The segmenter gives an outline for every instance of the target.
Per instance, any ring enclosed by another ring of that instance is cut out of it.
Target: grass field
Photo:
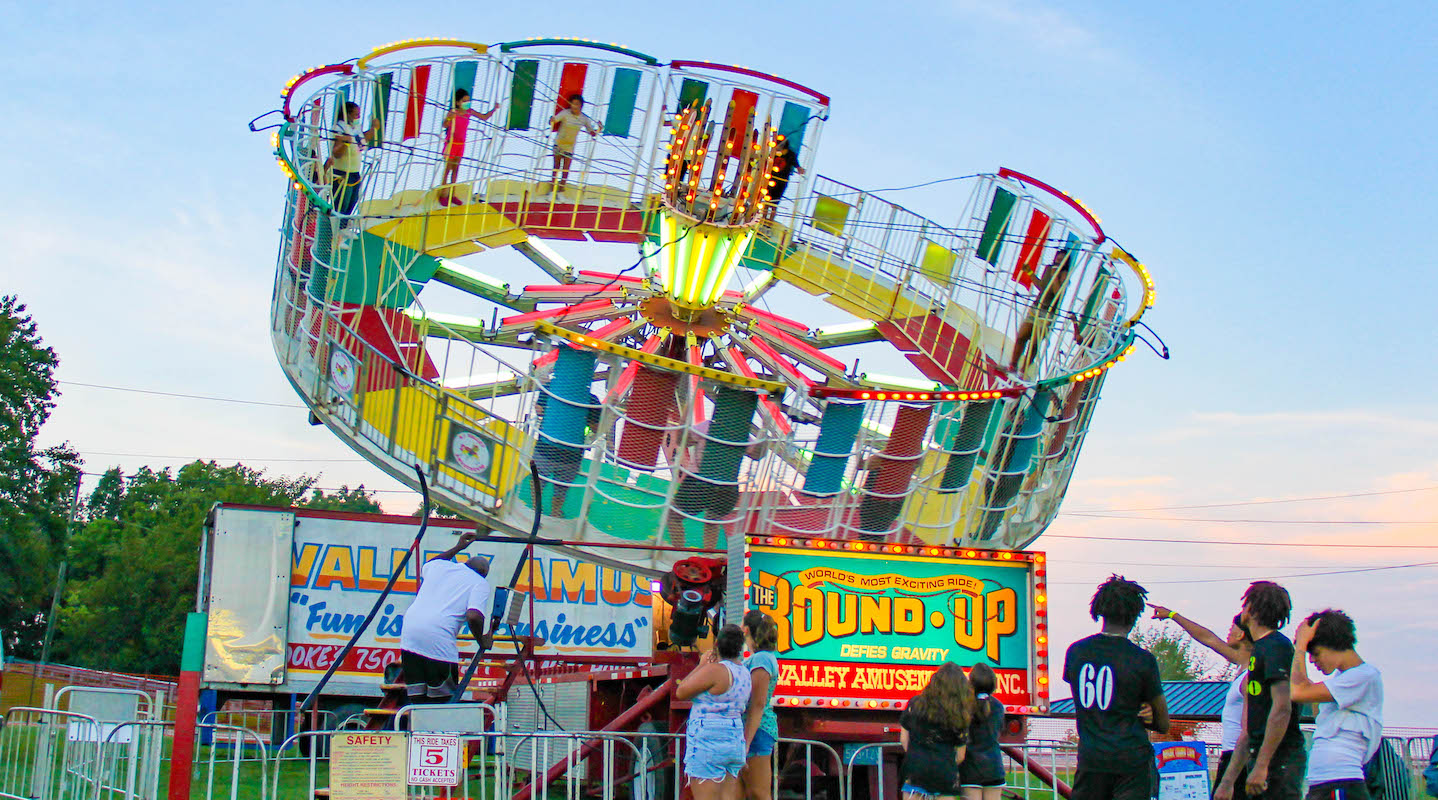
[[[327,758],[268,760],[262,765],[252,748],[245,758],[236,760],[232,747],[200,747],[195,756],[190,795],[195,800],[314,800],[312,788],[329,787],[329,766]],[[0,798],[28,800],[37,796],[35,754],[39,728],[14,725],[0,729]],[[90,765],[81,763],[61,764],[56,756],[48,765],[51,787],[50,800],[93,800],[93,784],[78,776],[94,773]],[[486,800],[510,797],[517,786],[506,792],[495,792],[495,757],[486,757],[483,779],[478,760],[469,769],[470,780],[450,797]],[[1017,800],[1046,800],[1055,796],[1052,789],[1023,771],[1010,771],[1006,795]],[[128,762],[121,758],[105,759],[106,783],[118,789],[112,793],[101,792],[102,800],[117,800],[124,795]],[[170,741],[163,742],[163,756],[158,783],[158,797],[164,797],[169,783]],[[557,799],[583,795],[581,787],[570,787],[562,779],[549,787],[548,797]],[[834,781],[817,780],[814,800],[837,800]],[[778,800],[803,800],[803,783],[782,786]],[[855,775],[853,800],[867,799],[867,776]],[[630,783],[624,781],[612,788],[616,798],[630,798]],[[1415,775],[1411,800],[1425,797],[1421,776]],[[1072,769],[1055,766],[1055,775],[1066,783],[1073,783]],[[410,797],[436,796],[434,790],[411,789]],[[94,751],[71,743],[72,759],[77,750]],[[672,793],[675,777],[671,774],[666,782]]]

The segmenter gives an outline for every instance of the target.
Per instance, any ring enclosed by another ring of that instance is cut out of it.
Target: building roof
[[[1225,696],[1231,681],[1163,681],[1163,688],[1170,716],[1174,718],[1197,721],[1218,721],[1223,709]],[[1050,716],[1074,716],[1074,701],[1069,698],[1054,701],[1050,706]]]

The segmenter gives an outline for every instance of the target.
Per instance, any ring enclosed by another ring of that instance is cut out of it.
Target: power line
[[[302,462],[325,463],[368,463],[365,459],[359,458],[337,459],[313,458],[292,458],[288,457],[268,458],[212,457],[148,454],[95,451],[79,451],[82,456],[102,456],[144,458],[213,461],[260,462]]]
[[[1275,547],[1337,548],[1352,549],[1438,549],[1438,544],[1432,545],[1357,544],[1339,543],[1236,541],[1230,540],[1186,539],[1133,537],[1114,537],[1062,534],[1043,534],[1046,538],[1100,541],[1213,545]]]
[[[65,385],[142,394],[189,399],[293,409],[306,409],[303,405],[212,396],[196,395],[135,388],[95,384],[75,381],[61,380],[57,383]]]
[[[419,494],[418,490],[406,489],[375,489],[365,488],[362,483],[355,486],[328,487],[316,486],[308,487],[307,491],[324,491],[331,492],[346,491],[353,492],[362,488],[365,494],[379,493]],[[108,473],[83,471],[79,474],[89,477],[103,477]],[[122,470],[121,477],[126,477]]]
[[[1082,510],[1068,513],[1080,514],[1095,513],[1119,513],[1199,509],[1321,501],[1387,495],[1433,491],[1438,490],[1438,486],[1407,489],[1349,493],[1321,496],[1314,496],[1284,499],[1239,501],[1190,505],[1164,506],[1154,507]]]
[[[1048,562],[1066,565],[1089,565],[1137,567],[1176,568],[1250,569],[1257,570],[1286,569],[1317,569],[1329,566],[1325,564],[1304,565],[1298,564],[1267,564],[1261,565],[1251,564],[1215,563],[1176,563],[1142,562],[1072,560],[1049,555]]]
[[[1288,575],[1271,576],[1276,580],[1285,580],[1299,578],[1340,575],[1425,567],[1438,565],[1438,561],[1431,561],[1387,566],[1358,568],[1317,572],[1286,574]],[[1252,579],[1248,577],[1230,578],[1192,579],[1164,581],[1145,581],[1145,584],[1160,585],[1216,583],[1233,582],[1246,582]],[[1073,585],[1085,585],[1089,581],[1061,581],[1054,584]]]
[[[1135,516],[1084,512],[1060,512],[1060,516],[1143,521],[1186,522],[1228,524],[1302,525],[1427,525],[1438,524],[1438,520],[1308,520],[1260,519],[1202,518]]]

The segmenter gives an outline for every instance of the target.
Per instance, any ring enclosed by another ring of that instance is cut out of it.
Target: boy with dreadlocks
[[[1079,738],[1078,765],[1071,800],[1147,800],[1155,795],[1156,781],[1153,752],[1145,727],[1160,733],[1168,732],[1169,718],[1156,658],[1127,638],[1145,608],[1146,589],[1116,574],[1099,586],[1090,603],[1091,618],[1104,620],[1101,632],[1074,643],[1066,653],[1063,677],[1070,687],[1075,702]]]
[[[1307,756],[1299,723],[1299,714],[1290,689],[1290,676],[1294,653],[1293,643],[1278,630],[1288,622],[1292,606],[1288,591],[1272,581],[1259,581],[1250,585],[1243,595],[1240,619],[1253,640],[1245,692],[1245,716],[1233,756],[1214,794],[1215,800],[1231,800],[1239,774],[1247,767],[1246,792],[1249,800],[1299,800],[1305,772]]]
[[[1301,703],[1319,703],[1317,723],[1308,768],[1308,800],[1368,800],[1369,794],[1364,779],[1364,764],[1374,757],[1382,744],[1384,695],[1381,672],[1363,659],[1355,649],[1357,638],[1354,621],[1342,611],[1329,609],[1310,615],[1296,630],[1290,684],[1293,701]],[[1309,681],[1305,655],[1326,678],[1321,684]]]

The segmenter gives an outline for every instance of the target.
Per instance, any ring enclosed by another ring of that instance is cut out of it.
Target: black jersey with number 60
[[[1157,662],[1153,655],[1123,637],[1095,634],[1072,644],[1066,654],[1063,677],[1071,688],[1076,710],[1079,740],[1078,754],[1079,766],[1094,771],[1125,773],[1146,770],[1154,757],[1151,744],[1139,717],[1141,705],[1152,701],[1161,695],[1162,689]]]

